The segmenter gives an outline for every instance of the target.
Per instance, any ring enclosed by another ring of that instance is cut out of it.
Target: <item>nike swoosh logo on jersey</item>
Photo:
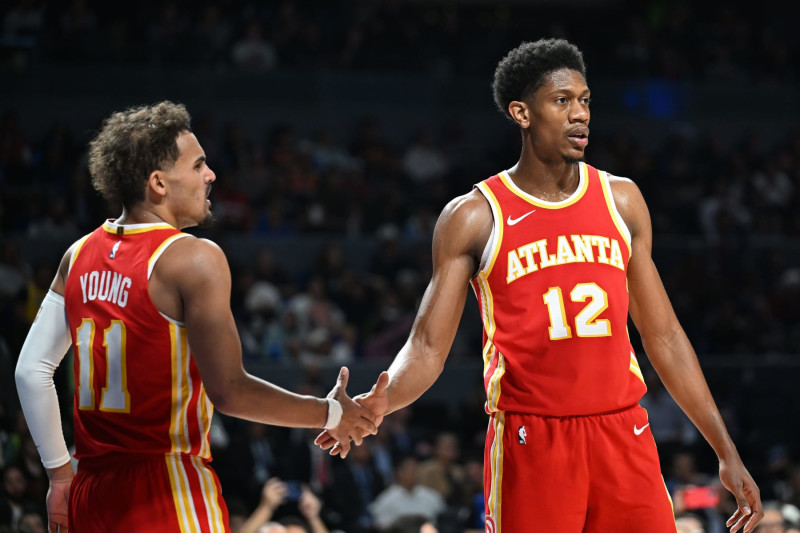
[[[641,435],[644,430],[649,426],[649,423],[640,428],[637,427],[637,425],[634,425],[634,429],[633,430],[635,435]]]
[[[515,219],[514,219],[509,215],[507,219],[507,223],[510,227],[516,224],[537,210],[534,209]]]

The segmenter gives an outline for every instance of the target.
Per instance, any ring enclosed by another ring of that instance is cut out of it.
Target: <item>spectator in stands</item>
[[[703,521],[699,516],[691,513],[685,513],[676,518],[676,523],[677,533],[706,533]]]
[[[240,69],[258,72],[268,71],[274,69],[277,65],[278,61],[278,57],[275,49],[269,41],[264,38],[262,25],[256,18],[248,21],[242,38],[234,44],[231,52],[231,56],[233,64]]]
[[[785,533],[787,525],[782,513],[782,505],[776,501],[768,501],[764,503],[764,518],[756,529],[756,533]]]
[[[418,483],[418,462],[415,457],[409,456],[399,461],[395,470],[395,483],[380,493],[370,507],[372,513],[375,518],[375,523],[379,530],[383,531],[388,529],[399,518],[409,515],[421,515],[431,521],[435,521],[446,508],[444,500],[439,493]]]
[[[418,474],[420,484],[432,488],[437,491],[448,504],[456,503],[459,498],[462,488],[466,481],[466,474],[460,461],[460,448],[457,436],[450,432],[441,432],[436,436],[433,457],[420,463]]]
[[[434,524],[424,516],[420,515],[408,515],[397,519],[391,526],[388,531],[388,533],[438,533],[438,531]]]

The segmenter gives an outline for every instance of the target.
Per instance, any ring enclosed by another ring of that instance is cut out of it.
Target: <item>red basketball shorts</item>
[[[69,530],[81,533],[88,533],[118,531],[149,533],[155,532],[230,533],[227,507],[222,499],[218,477],[205,460],[195,456],[177,454],[163,455],[129,454],[121,453],[80,460],[77,473],[71,485],[69,501]]]
[[[656,446],[650,430],[646,411],[638,405],[616,412],[592,416],[552,417],[506,412],[491,415],[485,450],[484,475],[484,494],[486,509],[486,532],[491,533],[610,533],[676,533],[672,505],[661,475]]]

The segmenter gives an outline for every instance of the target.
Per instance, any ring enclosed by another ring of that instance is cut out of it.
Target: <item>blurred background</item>
[[[800,522],[800,126],[798,32],[779,1],[736,6],[721,2],[580,0],[499,2],[482,0],[132,2],[7,0],[0,5],[0,472],[0,530],[38,531],[47,481],[20,412],[12,374],[22,342],[67,246],[121,210],[104,203],[89,183],[85,147],[103,118],[126,107],[168,99],[185,103],[193,118],[193,128],[217,177],[211,197],[218,221],[213,228],[191,232],[216,240],[226,252],[234,275],[233,305],[248,371],[295,391],[323,395],[332,387],[340,365],[351,367],[350,395],[365,391],[403,345],[431,271],[430,243],[436,218],[448,200],[518,160],[519,130],[495,111],[490,86],[496,63],[520,41],[563,36],[583,49],[593,96],[592,135],[586,161],[599,168],[634,179],[644,193],[653,219],[655,261],[741,454],[773,509],[770,533]],[[236,532],[268,531],[270,519],[290,531],[430,531],[410,518],[391,525],[401,514],[417,514],[444,533],[482,529],[482,445],[487,421],[481,379],[481,324],[476,303],[470,296],[447,366],[437,384],[414,405],[387,418],[381,433],[341,462],[312,448],[313,432],[264,427],[216,415],[212,437],[215,461]],[[733,502],[724,495],[704,499],[686,488],[718,484],[715,455],[661,387],[631,326],[650,389],[645,399],[677,517],[699,521],[690,531],[719,532]],[[375,503],[392,484],[420,489],[429,505],[395,515]],[[68,444],[71,418],[71,357],[56,374]]]

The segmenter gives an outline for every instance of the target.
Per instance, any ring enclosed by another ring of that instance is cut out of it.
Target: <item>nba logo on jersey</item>
[[[524,445],[526,444],[526,440],[527,432],[526,427],[523,425],[518,428],[518,440],[519,444],[523,444]]]
[[[114,245],[110,254],[109,253],[109,258],[114,259],[121,243],[121,241],[117,241]]]

